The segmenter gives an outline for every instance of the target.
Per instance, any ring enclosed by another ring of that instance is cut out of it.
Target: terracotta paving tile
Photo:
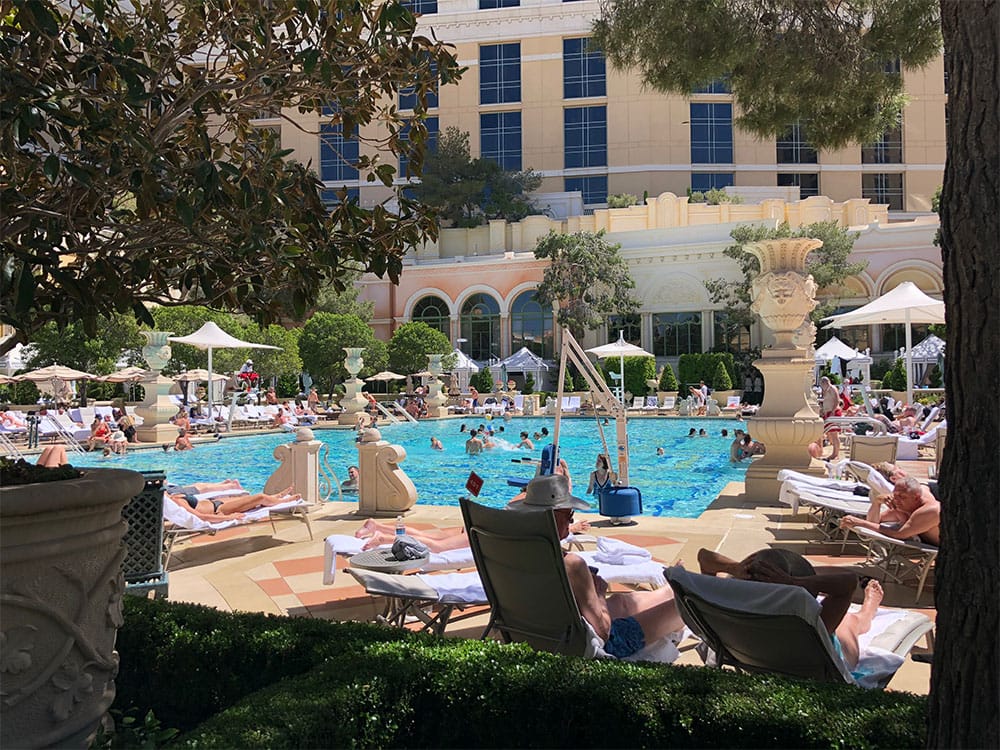
[[[321,555],[277,561],[274,564],[279,573],[282,577],[310,573],[322,573],[324,557]]]
[[[280,578],[257,580],[256,583],[265,593],[272,597],[294,593],[285,580]]]
[[[362,600],[371,599],[359,584],[345,587],[329,588],[318,591],[301,592],[296,595],[300,602],[308,607],[314,607],[325,604],[341,604],[358,603]]]

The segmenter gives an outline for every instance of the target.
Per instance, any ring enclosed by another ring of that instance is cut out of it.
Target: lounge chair
[[[928,575],[935,562],[939,547],[915,540],[901,540],[886,536],[882,533],[861,527],[856,527],[851,530],[856,534],[867,550],[866,564],[876,568],[882,573],[883,580],[887,577],[898,583],[905,583],[916,580],[917,585],[915,602],[919,600]]]
[[[943,424],[937,428],[934,445],[935,451],[933,473],[932,479],[940,478],[940,469],[946,442],[947,430]]]
[[[644,405],[642,406],[642,410],[647,413],[656,413],[659,407],[658,401],[658,397],[654,395],[646,397]]]
[[[549,512],[517,513],[485,507],[462,497],[460,503],[473,554],[491,609],[491,616],[483,637],[495,629],[505,642],[525,642],[540,650],[579,656],[604,657],[603,643],[581,615],[568,581],[553,514]],[[627,659],[638,661],[672,661],[678,654],[674,640],[668,638],[651,644]]]
[[[857,482],[814,477],[789,470],[781,470],[777,476],[782,483],[779,493],[779,500],[791,506],[794,513],[798,513],[800,505],[809,508],[809,513],[814,519],[818,530],[825,541],[843,541],[847,536],[840,528],[839,522],[846,514],[864,518],[867,514],[871,504],[868,497],[856,495],[854,489],[866,486]]]
[[[674,590],[679,611],[686,624],[714,654],[710,662],[720,667],[729,665],[741,671],[772,673],[827,682],[856,684],[863,687],[882,688],[887,684],[911,648],[923,637],[932,638],[933,623],[923,614],[899,610],[880,609],[870,631],[859,639],[862,657],[856,669],[866,675],[857,681],[834,650],[831,639],[820,617],[820,605],[816,598],[800,587],[699,575],[674,566],[666,571],[667,579]]]
[[[163,567],[166,571],[175,543],[204,535],[214,535],[221,530],[249,525],[261,521],[270,521],[273,533],[278,533],[275,524],[276,517],[295,518],[306,524],[310,539],[314,538],[305,500],[289,501],[272,506],[259,508],[246,512],[241,520],[236,519],[216,522],[205,521],[165,496],[163,502],[163,516],[166,524],[165,533],[167,540]],[[210,496],[219,496],[221,493],[206,493],[198,499],[206,499]]]
[[[898,436],[856,436],[851,436],[849,458],[853,461],[860,461],[872,465],[882,462],[887,462],[891,463],[895,461],[898,447]]]
[[[676,411],[676,396],[668,396],[663,398],[663,402],[659,408],[659,414],[674,414]]]
[[[726,404],[723,408],[722,406],[722,411],[730,411],[734,412],[740,410],[741,406],[741,396],[728,396]]]

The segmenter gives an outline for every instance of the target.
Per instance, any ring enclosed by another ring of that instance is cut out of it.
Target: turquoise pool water
[[[630,483],[641,490],[646,516],[698,517],[729,481],[743,481],[746,466],[729,464],[729,447],[732,439],[719,436],[723,427],[731,432],[741,424],[734,420],[637,419],[628,423],[631,452]],[[515,418],[508,422],[471,418],[463,421],[471,428],[483,423],[505,431],[496,435],[497,448],[472,457],[463,453],[467,434],[459,432],[462,421],[453,420],[391,425],[380,428],[384,439],[405,447],[408,457],[400,464],[417,486],[419,504],[457,506],[470,470],[485,478],[479,501],[498,508],[518,491],[505,483],[508,476],[531,477],[535,467],[510,461],[524,457],[538,458],[547,438],[535,442],[535,451],[516,449],[520,431],[537,432],[544,426],[552,433],[554,420],[539,418]],[[274,447],[291,439],[287,434],[268,434],[225,439],[213,444],[198,444],[194,450],[179,453],[145,450],[105,459],[97,453],[70,457],[73,464],[165,471],[169,481],[179,484],[236,477],[250,489],[260,489],[278,464],[272,457]],[[593,419],[564,419],[561,425],[560,452],[569,465],[574,484],[574,494],[582,496],[602,443]],[[357,452],[352,430],[316,430],[316,437],[329,447],[329,462],[341,481],[346,477],[346,466],[357,463]],[[613,456],[615,451],[613,422],[604,429]],[[709,430],[709,437],[686,438],[691,427]],[[437,436],[445,446],[444,452],[430,449],[430,436]],[[657,445],[665,448],[665,456],[656,456]]]

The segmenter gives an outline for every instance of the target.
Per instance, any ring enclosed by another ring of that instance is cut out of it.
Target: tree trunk
[[[998,489],[1000,485],[998,446],[997,368],[1000,363],[1000,267],[997,241],[1000,236],[997,207],[1000,185],[998,155],[998,10],[996,0],[941,0],[941,10],[949,84],[949,128],[947,138],[947,158],[941,204],[941,235],[948,337],[946,364],[948,443],[941,472],[942,510],[942,543],[936,569],[937,642],[931,676],[929,747],[1000,748],[1000,635],[998,631],[1000,588]]]

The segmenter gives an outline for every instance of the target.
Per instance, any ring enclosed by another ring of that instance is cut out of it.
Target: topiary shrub
[[[575,390],[575,385],[573,377],[568,370],[565,373],[563,380],[563,392],[571,392]]]
[[[534,392],[535,382],[533,375],[529,372],[525,378],[524,385],[522,391],[524,394],[529,395]]]
[[[894,364],[885,374],[882,378],[882,388],[898,391],[906,391],[906,381],[905,364],[904,359],[900,358],[895,360]]]
[[[668,361],[665,365],[661,373],[658,386],[660,391],[678,391],[678,382],[672,367]]]
[[[711,386],[714,391],[727,391],[732,389],[733,385],[730,375],[723,361],[717,361],[716,368],[711,381]]]
[[[472,374],[470,378],[470,386],[475,388],[481,393],[491,393],[494,387],[494,383],[492,373],[488,367],[484,367],[477,372]]]

